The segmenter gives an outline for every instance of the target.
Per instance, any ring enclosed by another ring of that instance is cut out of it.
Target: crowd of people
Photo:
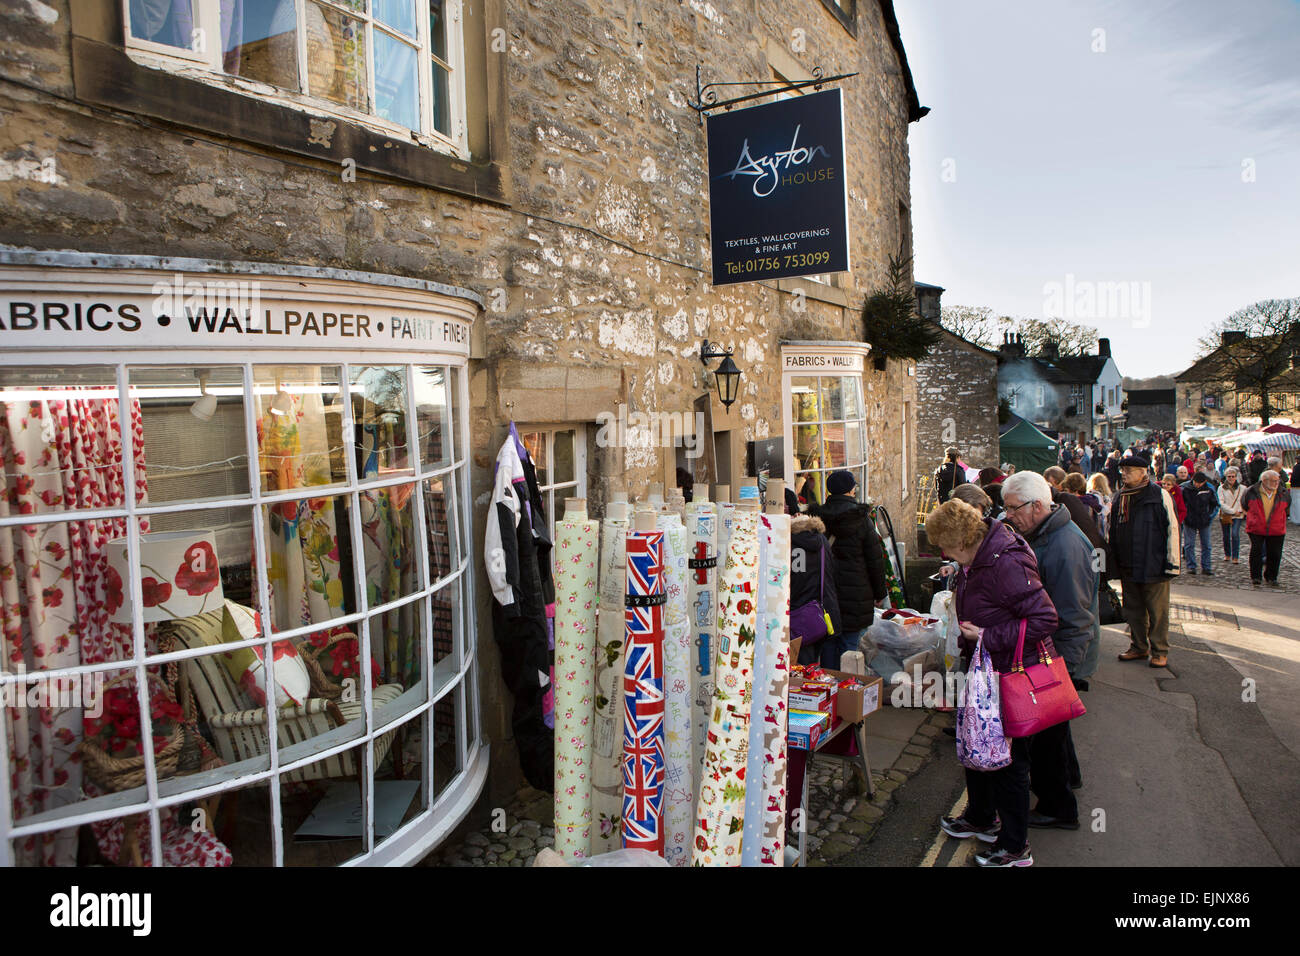
[[[1121,614],[1129,629],[1129,647],[1117,657],[1122,662],[1147,661],[1152,668],[1168,667],[1170,583],[1179,573],[1196,573],[1198,544],[1201,574],[1213,574],[1211,527],[1220,521],[1224,560],[1237,563],[1242,525],[1250,539],[1249,573],[1255,587],[1276,586],[1291,500],[1280,487],[1287,478],[1279,459],[1211,449],[1198,455],[1167,433],[1153,433],[1127,450],[1100,441],[1062,444],[1058,464],[1039,473],[1003,467],[982,469],[973,483],[957,449],[950,447],[934,477],[939,503],[925,520],[926,538],[952,562],[942,571],[951,579],[965,662],[981,640],[998,673],[1010,672],[1022,625],[1025,649],[1044,641],[1061,657],[1078,692],[1086,692],[1099,663],[1103,603],[1112,596],[1109,580],[1119,580]],[[976,838],[992,845],[975,856],[981,867],[1032,866],[1029,828],[1079,829],[1075,791],[1083,784],[1068,721],[1011,743],[1009,764],[997,770],[966,770],[967,806],[959,816],[941,818],[942,831],[958,839]],[[1292,498],[1300,496],[1299,462],[1289,477]]]

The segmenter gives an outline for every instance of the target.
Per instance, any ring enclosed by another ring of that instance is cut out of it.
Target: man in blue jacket
[[[1098,603],[1100,577],[1098,561],[1103,557],[1073,521],[1064,506],[1053,503],[1052,488],[1041,475],[1031,472],[1018,472],[1003,483],[1003,497],[1007,520],[1023,534],[1036,555],[1041,580],[1058,613],[1058,627],[1051,640],[1079,689],[1087,690],[1086,670],[1091,644],[1100,641]],[[1029,826],[1078,829],[1077,805],[1071,786],[1081,781],[1068,720],[1033,736],[1030,748],[1031,789],[1039,800],[1029,819]]]
[[[1212,575],[1211,558],[1211,529],[1219,510],[1217,493],[1204,472],[1198,470],[1191,479],[1180,486],[1187,512],[1184,521],[1183,562],[1189,574],[1195,574],[1196,556],[1196,544],[1199,537],[1200,545],[1202,574]]]

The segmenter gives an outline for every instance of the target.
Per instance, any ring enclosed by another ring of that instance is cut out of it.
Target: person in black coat
[[[1267,467],[1267,463],[1264,455],[1259,452],[1255,452],[1251,460],[1247,466],[1247,472],[1250,486],[1258,484],[1260,477]]]
[[[839,669],[840,660],[837,654],[842,623],[834,576],[834,559],[830,552],[830,545],[825,535],[825,526],[820,518],[810,515],[800,515],[791,521],[791,582],[790,607],[792,611],[816,600],[830,617],[833,632],[820,642],[811,644],[806,641],[800,648],[798,664],[817,664],[834,669]]]
[[[955,447],[950,447],[945,450],[945,462],[936,470],[935,475],[937,502],[942,503],[949,499],[953,490],[957,485],[965,482],[965,475],[958,466],[959,450]]]
[[[834,559],[834,578],[842,624],[838,643],[839,653],[858,649],[861,634],[874,623],[874,608],[883,605],[888,595],[885,573],[885,558],[882,543],[867,506],[855,501],[856,479],[849,471],[836,471],[827,478],[827,501],[814,511],[824,524],[828,537],[833,538],[831,553]]]

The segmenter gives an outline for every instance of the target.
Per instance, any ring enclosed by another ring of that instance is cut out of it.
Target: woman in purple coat
[[[1057,613],[1041,582],[1033,550],[1013,529],[1000,521],[982,518],[977,509],[955,499],[939,506],[925,519],[927,538],[960,566],[956,578],[955,610],[961,631],[963,651],[968,657],[981,635],[997,672],[1010,671],[1022,621],[1027,622],[1025,648],[1034,648],[1039,640],[1050,638],[1057,628]],[[1029,753],[1031,738],[1014,738],[1011,742],[1012,764],[995,771],[966,770],[968,803],[961,816],[940,818],[943,832],[958,839],[975,837],[994,846],[976,855],[977,864],[989,867],[1030,866],[1033,862],[1027,836],[1030,807]]]

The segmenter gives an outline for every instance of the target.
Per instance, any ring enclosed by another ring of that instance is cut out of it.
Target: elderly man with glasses
[[[1020,471],[1003,483],[1005,518],[1025,537],[1035,554],[1044,587],[1058,612],[1058,627],[1051,639],[1080,690],[1087,690],[1087,678],[1095,672],[1100,641],[1098,607],[1101,557],[1061,503],[1053,503],[1052,488],[1040,474]],[[1082,784],[1068,721],[1034,735],[1031,745],[1031,787],[1039,802],[1030,817],[1030,826],[1077,829],[1077,805],[1071,789]]]

